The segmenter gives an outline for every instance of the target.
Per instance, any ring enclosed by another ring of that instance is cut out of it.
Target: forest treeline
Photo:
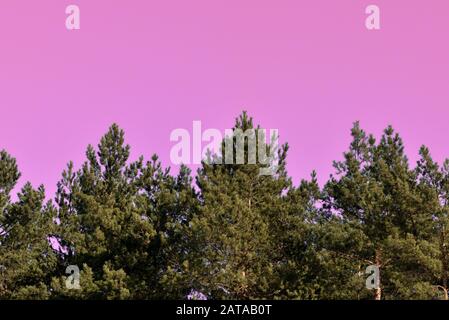
[[[63,172],[53,200],[47,202],[43,185],[36,189],[28,182],[15,197],[11,196],[20,175],[15,159],[5,151],[0,152],[0,299],[185,299],[193,296],[211,299],[446,299],[448,271],[449,160],[440,165],[433,160],[427,147],[422,146],[418,163],[410,165],[404,152],[403,140],[391,127],[386,128],[379,141],[367,134],[356,122],[351,130],[352,140],[341,161],[334,161],[335,171],[321,189],[314,173],[295,187],[286,170],[288,144],[279,149],[275,175],[269,176],[259,175],[260,165],[202,164],[194,177],[185,165],[174,175],[156,157],[129,162],[130,146],[126,144],[124,132],[114,123],[95,148],[88,145],[85,163],[76,171],[71,161]],[[365,269],[371,265],[379,266],[380,289],[367,290]],[[70,264],[80,268],[80,289],[67,288],[65,270]],[[244,112],[236,120],[234,128],[258,128]]]

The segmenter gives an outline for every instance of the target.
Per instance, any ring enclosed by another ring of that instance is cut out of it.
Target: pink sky
[[[324,181],[332,171],[332,160],[340,159],[350,140],[349,131],[353,121],[360,120],[363,127],[377,136],[391,123],[404,137],[407,152],[414,162],[420,144],[427,144],[438,161],[449,155],[449,0],[234,0],[38,0],[0,0],[0,149],[5,148],[17,159],[23,175],[20,184],[29,180],[35,185],[42,183],[52,192],[67,162],[72,159],[78,167],[82,163],[87,143],[96,144],[112,122],[117,122],[126,132],[133,159],[142,154],[147,158],[156,152],[166,165],[170,165],[170,132],[176,128],[191,129],[193,120],[201,120],[204,128],[226,129],[232,127],[235,118],[244,108],[265,128],[279,128],[282,141],[290,142],[289,171],[297,182],[317,169],[320,181]],[[76,3],[81,9],[81,31],[68,31],[65,27],[65,6]],[[381,8],[381,31],[368,31],[365,27],[365,6],[375,4]]]

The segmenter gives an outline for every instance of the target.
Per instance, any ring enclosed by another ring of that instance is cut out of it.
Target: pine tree
[[[193,297],[226,299],[448,299],[449,255],[449,159],[440,165],[432,159],[429,149],[423,146],[416,166],[412,169],[405,154],[402,138],[389,126],[378,141],[354,123],[351,143],[342,160],[334,162],[335,172],[320,191],[315,173],[295,187],[286,170],[288,145],[278,147],[273,143],[266,143],[264,133],[244,111],[236,120],[232,135],[222,140],[222,151],[217,155],[209,154],[197,173],[195,186],[190,170],[182,165],[177,175],[163,167],[156,154],[146,163],[142,157],[130,162],[130,148],[125,142],[123,130],[114,124],[102,138],[97,148],[88,145],[85,162],[78,171],[70,161],[59,183],[54,205],[45,199],[44,186],[35,189],[27,182],[13,201],[11,195],[20,176],[16,160],[4,151],[0,151],[0,299],[184,299]],[[367,290],[365,269],[371,264],[380,268],[380,288],[373,291]],[[74,265],[80,268],[80,290],[66,287],[66,267]]]
[[[20,176],[15,160],[3,150],[0,154],[0,200],[1,204],[0,221],[0,299],[47,299],[50,295],[49,284],[52,273],[57,265],[57,255],[51,246],[49,240],[54,231],[54,219],[56,215],[56,210],[50,203],[44,204],[45,198],[45,192],[43,186],[33,189],[30,183],[25,184],[20,193],[16,202],[11,202],[10,195]]]
[[[135,199],[137,195],[137,177],[142,167],[142,158],[135,162],[127,165],[130,149],[129,145],[124,145],[124,133],[117,125],[113,125],[101,140],[97,154],[93,147],[89,145],[86,154],[87,160],[78,172],[73,172],[73,163],[69,164],[58,187],[56,201],[60,209],[59,214],[62,245],[68,249],[68,255],[65,259],[66,264],[81,266],[85,265],[84,271],[92,275],[94,284],[105,290],[92,291],[90,295],[83,298],[129,298],[131,280],[129,276],[139,265],[146,256],[146,248],[153,239],[155,234],[152,223],[142,217],[142,210],[135,205]],[[120,278],[119,287],[113,288],[105,284],[113,283],[116,276]],[[110,291],[128,292],[128,294],[117,294]],[[83,277],[80,282],[83,291]]]
[[[138,181],[139,195],[136,202],[140,208],[144,209],[143,214],[152,224],[156,234],[147,248],[147,256],[145,261],[141,264],[140,273],[133,272],[133,275],[140,274],[139,279],[146,279],[140,285],[142,293],[142,298],[161,299],[182,299],[186,297],[188,289],[187,285],[178,280],[187,276],[181,273],[182,267],[186,260],[188,244],[187,230],[191,220],[197,209],[198,204],[196,192],[193,187],[189,169],[182,165],[179,172],[175,177],[170,174],[170,169],[163,169],[157,157],[153,156],[152,161],[146,164]],[[151,288],[150,292],[147,287]]]
[[[83,269],[80,281],[81,289],[85,294],[65,289],[62,284],[64,277],[54,280],[54,286],[61,295],[82,298],[117,299],[150,299],[167,297],[180,298],[178,290],[161,287],[169,267],[176,268],[183,253],[183,226],[189,221],[190,207],[195,205],[196,196],[192,188],[188,169],[183,167],[177,177],[172,177],[168,169],[163,169],[156,155],[144,165],[143,156],[134,162],[128,164],[130,147],[124,144],[124,131],[114,124],[100,141],[97,154],[93,147],[89,146],[86,153],[87,161],[78,172],[74,172],[73,163],[69,164],[58,187],[56,201],[59,207],[60,230],[62,246],[68,248],[68,254],[64,259],[65,264],[76,265]]]
[[[431,231],[433,224],[433,216],[438,207],[438,203],[435,198],[420,186],[417,180],[416,172],[410,169],[401,138],[389,126],[385,131],[378,145],[373,136],[367,136],[357,122],[352,130],[353,140],[343,162],[335,162],[338,178],[332,177],[326,185],[324,198],[327,209],[341,216],[343,228],[351,228],[350,233],[360,234],[350,243],[346,243],[344,248],[337,246],[329,251],[343,254],[358,262],[359,266],[375,265],[380,268],[380,288],[374,290],[374,299],[389,298],[411,297],[418,291],[424,291],[423,286],[429,288],[420,276],[425,263],[418,258],[432,249]],[[360,269],[345,270],[354,274],[364,270]],[[413,288],[410,292],[401,292],[402,288]]]
[[[300,228],[304,225],[303,206],[309,199],[302,200],[299,204],[292,204],[292,199],[299,200],[300,194],[293,192],[291,180],[288,176],[285,168],[288,145],[283,146],[277,151],[272,143],[266,144],[264,135],[259,136],[260,127],[255,128],[252,119],[244,112],[236,121],[233,131],[234,135],[223,140],[221,154],[204,162],[197,175],[197,183],[200,193],[200,208],[198,214],[193,217],[189,231],[191,240],[190,259],[185,267],[191,275],[191,287],[215,299],[228,298],[239,299],[284,297],[289,295],[297,297],[309,295],[307,288],[301,288],[304,266],[299,265],[300,258],[293,257],[301,248],[293,248],[300,240],[294,239],[295,244],[288,248],[290,238],[295,236],[302,237]],[[244,143],[244,164],[238,164],[237,159],[240,142],[237,132],[247,134]],[[269,163],[250,161],[252,155],[256,154],[260,157],[259,148],[265,148],[265,154],[271,155]],[[260,169],[269,167],[274,175],[260,175]],[[224,161],[225,157],[231,147],[233,163]],[[289,276],[283,275],[286,271],[290,272]]]
[[[449,215],[449,160],[446,160],[441,167],[433,160],[427,147],[422,146],[420,150],[420,159],[415,170],[417,175],[420,187],[423,193],[427,195],[428,203],[436,203],[436,207],[433,214],[431,228],[429,228],[429,235],[431,247],[424,251],[421,259],[425,264],[425,269],[421,271],[420,278],[426,277],[427,281],[427,295],[424,297],[435,296],[435,291],[439,291],[439,296],[448,301],[448,283],[449,261],[448,241]]]

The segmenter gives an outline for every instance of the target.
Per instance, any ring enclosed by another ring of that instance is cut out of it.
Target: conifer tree
[[[30,183],[25,184],[20,193],[16,202],[11,202],[9,193],[13,190],[20,176],[15,160],[4,151],[0,151],[0,200],[1,204],[0,219],[0,299],[47,299],[50,295],[49,284],[52,273],[57,265],[57,254],[50,245],[49,238],[54,233],[54,224],[53,220],[56,216],[56,210],[50,203],[44,204],[45,198],[45,192],[43,186],[33,189]]]
[[[130,148],[125,142],[123,131],[115,123],[101,139],[98,147],[88,146],[85,162],[78,171],[70,161],[59,182],[54,205],[51,201],[46,202],[44,186],[35,189],[27,182],[15,198],[11,196],[20,176],[15,159],[4,151],[0,151],[0,299],[183,299],[195,297],[219,299],[448,299],[449,255],[449,159],[440,165],[432,159],[429,149],[423,145],[417,165],[412,169],[405,154],[402,138],[389,126],[378,141],[354,123],[351,143],[342,160],[334,162],[335,172],[321,190],[315,173],[295,187],[286,170],[288,145],[278,147],[273,143],[267,143],[263,132],[244,111],[236,120],[232,136],[224,138],[218,155],[209,154],[197,173],[195,187],[189,168],[182,166],[176,175],[163,166],[155,154],[148,162],[142,157],[130,162]],[[380,288],[367,290],[365,269],[371,264],[380,269]],[[66,287],[66,267],[74,265],[80,268],[80,290]]]
[[[433,224],[432,218],[438,207],[438,202],[418,184],[415,171],[410,170],[401,138],[389,126],[385,131],[378,145],[373,136],[367,136],[357,122],[352,130],[353,140],[348,151],[344,155],[346,160],[334,163],[339,177],[331,177],[325,188],[325,198],[326,208],[334,213],[341,215],[343,229],[350,227],[350,233],[360,235],[352,238],[352,243],[346,243],[345,247],[334,248],[333,252],[345,254],[360,265],[358,270],[352,269],[352,275],[364,270],[360,266],[375,265],[380,268],[380,287],[374,290],[374,299],[388,298],[411,297],[409,293],[401,292],[401,288],[416,287],[410,292],[423,291],[421,287],[428,285],[418,276],[424,265],[419,259],[412,260],[411,257],[418,257],[432,248],[430,235]]]
[[[87,160],[78,172],[74,172],[73,163],[69,164],[58,187],[56,201],[59,206],[60,229],[62,246],[68,248],[68,255],[64,258],[65,264],[76,265],[82,270],[80,282],[81,289],[85,294],[65,289],[62,284],[64,277],[54,280],[53,284],[61,295],[82,298],[115,299],[149,299],[169,297],[177,291],[161,287],[168,268],[173,263],[172,269],[176,267],[183,254],[183,238],[182,227],[189,221],[190,210],[189,206],[194,206],[195,194],[190,184],[189,171],[183,167],[177,177],[172,177],[168,169],[163,169],[157,157],[153,156],[152,160],[144,164],[142,156],[136,162],[128,163],[130,147],[124,143],[124,131],[114,124],[100,141],[97,154],[92,146],[87,147]]]
[[[442,168],[433,160],[427,147],[422,146],[420,150],[420,158],[415,170],[418,178],[420,188],[423,194],[427,195],[428,201],[436,204],[432,219],[432,226],[429,230],[429,235],[431,248],[426,249],[421,256],[421,261],[425,262],[425,268],[421,269],[420,277],[427,279],[427,297],[431,296],[435,298],[435,291],[439,292],[438,296],[448,301],[448,283],[449,261],[448,241],[449,215],[449,160],[444,161]]]
[[[84,271],[93,277],[93,284],[105,290],[92,291],[91,295],[84,298],[128,298],[130,294],[130,275],[135,268],[139,268],[139,264],[146,255],[146,248],[154,237],[155,234],[152,223],[142,217],[142,210],[135,205],[135,199],[137,195],[137,177],[142,167],[142,158],[128,166],[130,147],[124,144],[124,133],[117,125],[113,125],[101,140],[97,153],[90,144],[86,153],[87,160],[78,172],[73,172],[73,164],[69,163],[67,170],[63,174],[63,178],[59,184],[56,200],[60,208],[59,213],[62,246],[68,247],[68,255],[65,260],[69,265],[85,266]],[[111,287],[106,283],[115,283],[120,286],[116,288]],[[83,280],[91,281],[81,277],[80,282],[83,291]],[[120,277],[120,281],[114,281],[116,277]],[[125,293],[117,295],[113,291]]]
[[[294,194],[291,181],[285,169],[288,145],[284,145],[278,150],[274,150],[275,146],[271,143],[266,144],[264,135],[259,136],[260,127],[254,127],[252,119],[244,112],[236,121],[233,136],[225,138],[222,144],[222,153],[210,161],[204,162],[198,172],[197,181],[200,192],[200,208],[198,213],[192,220],[190,229],[191,247],[190,263],[184,267],[191,273],[191,284],[193,288],[215,299],[228,298],[238,299],[283,297],[287,296],[304,297],[308,295],[306,284],[302,282],[302,271],[304,267],[297,264],[301,259],[292,255],[301,253],[301,248],[286,247],[293,236],[301,238],[304,224],[303,207],[310,199],[299,199],[299,193]],[[268,155],[273,155],[269,164],[261,161],[249,163],[252,155],[259,154],[259,148],[265,148]],[[236,132],[243,133],[246,137],[244,141],[244,164],[238,164],[237,157],[241,141]],[[233,164],[222,160],[226,157],[227,148],[232,148]],[[271,168],[274,175],[260,175],[260,168]],[[292,199],[300,200],[296,205]],[[273,160],[278,157],[277,165]],[[296,245],[300,240],[294,239]],[[287,271],[290,275],[284,276]]]

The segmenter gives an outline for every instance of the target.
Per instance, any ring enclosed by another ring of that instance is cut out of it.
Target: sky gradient
[[[212,0],[41,0],[37,1],[1,0],[0,7],[0,146],[17,158],[22,175],[20,185],[29,180],[36,186],[43,183],[52,197],[57,182],[68,161],[72,159],[78,168],[84,160],[85,147],[90,143],[96,145],[111,123],[116,122],[125,130],[127,142],[132,146],[131,159],[144,155],[148,160],[153,153],[159,154],[165,167],[170,165],[170,132],[178,127],[192,130],[192,120],[202,120],[203,129],[214,128],[221,130],[232,127],[235,117],[245,108],[263,128],[278,128],[281,142],[289,141],[288,169],[296,183],[315,169],[322,183],[332,171],[332,161],[341,158],[349,143],[352,123],[359,119],[363,128],[379,137],[383,129],[390,124],[402,135],[410,160],[415,163],[420,145],[427,144],[436,160],[440,161],[449,156],[449,40],[449,0]],[[365,7],[374,3],[381,8],[381,31],[370,31],[365,28]],[[65,28],[65,7],[70,4],[79,5],[81,12],[81,30],[69,31]]]

